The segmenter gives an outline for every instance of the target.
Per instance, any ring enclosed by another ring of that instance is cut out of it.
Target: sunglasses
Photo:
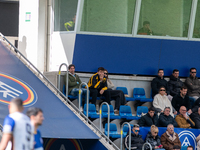
[[[158,132],[153,132],[156,134],[158,134]]]
[[[140,130],[135,130],[135,132],[140,132]]]
[[[165,91],[167,90],[162,90],[162,89],[159,91]]]
[[[107,75],[109,74],[107,73],[103,73]]]
[[[195,72],[190,72],[193,73],[197,73]]]

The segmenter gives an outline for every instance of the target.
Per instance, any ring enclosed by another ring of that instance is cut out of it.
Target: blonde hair
[[[157,126],[153,125],[152,124],[150,131],[153,132],[157,132],[158,134],[159,131]]]

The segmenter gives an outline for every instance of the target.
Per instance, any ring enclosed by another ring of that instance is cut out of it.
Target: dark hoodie
[[[170,79],[168,83],[169,91],[171,96],[175,96],[175,95],[179,94],[180,90],[183,85],[183,82],[179,79],[181,78],[176,78],[172,75],[171,74]]]

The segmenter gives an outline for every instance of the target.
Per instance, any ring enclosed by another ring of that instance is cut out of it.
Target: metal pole
[[[109,139],[109,135],[110,123],[110,107],[108,103],[107,102],[103,102],[100,106],[100,132],[101,130],[101,125],[102,121],[101,123],[102,113],[102,108],[103,104],[106,104],[108,108],[108,135],[107,135]]]
[[[89,91],[87,83],[83,82],[79,85],[79,109],[80,111],[81,100],[80,102],[81,96],[81,91],[82,85],[86,85],[87,89],[87,97],[86,101],[88,101],[88,89]],[[87,102],[87,104],[88,104],[88,103]],[[88,116],[87,115],[87,117],[88,117]]]
[[[151,150],[152,150],[152,147],[150,143],[147,142],[143,144],[142,150],[144,150],[145,146],[145,145],[149,145],[150,149]]]
[[[61,89],[60,85],[61,86],[60,82],[61,68],[63,65],[66,66],[67,71],[66,76],[66,96],[68,99],[68,68],[67,64],[63,63],[59,66],[59,69],[58,76],[59,74],[58,79],[58,89],[61,90]]]
[[[124,122],[121,127],[121,141],[120,150],[122,150],[122,146],[123,132],[123,127],[126,123],[128,125],[129,129],[129,150],[131,150],[131,127],[129,123],[128,122]]]

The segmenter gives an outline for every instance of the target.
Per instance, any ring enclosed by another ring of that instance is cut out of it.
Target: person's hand
[[[164,94],[167,96],[167,93]]]
[[[187,120],[189,117],[185,114],[182,116]]]
[[[104,75],[100,75],[100,81],[103,81]]]
[[[104,92],[104,90],[102,88],[100,91],[101,96]]]
[[[176,112],[175,110],[174,115],[177,115],[177,111]]]
[[[156,146],[155,145],[154,149],[158,149],[160,147]]]
[[[192,112],[191,108],[190,110],[189,108],[188,113],[191,114]]]

